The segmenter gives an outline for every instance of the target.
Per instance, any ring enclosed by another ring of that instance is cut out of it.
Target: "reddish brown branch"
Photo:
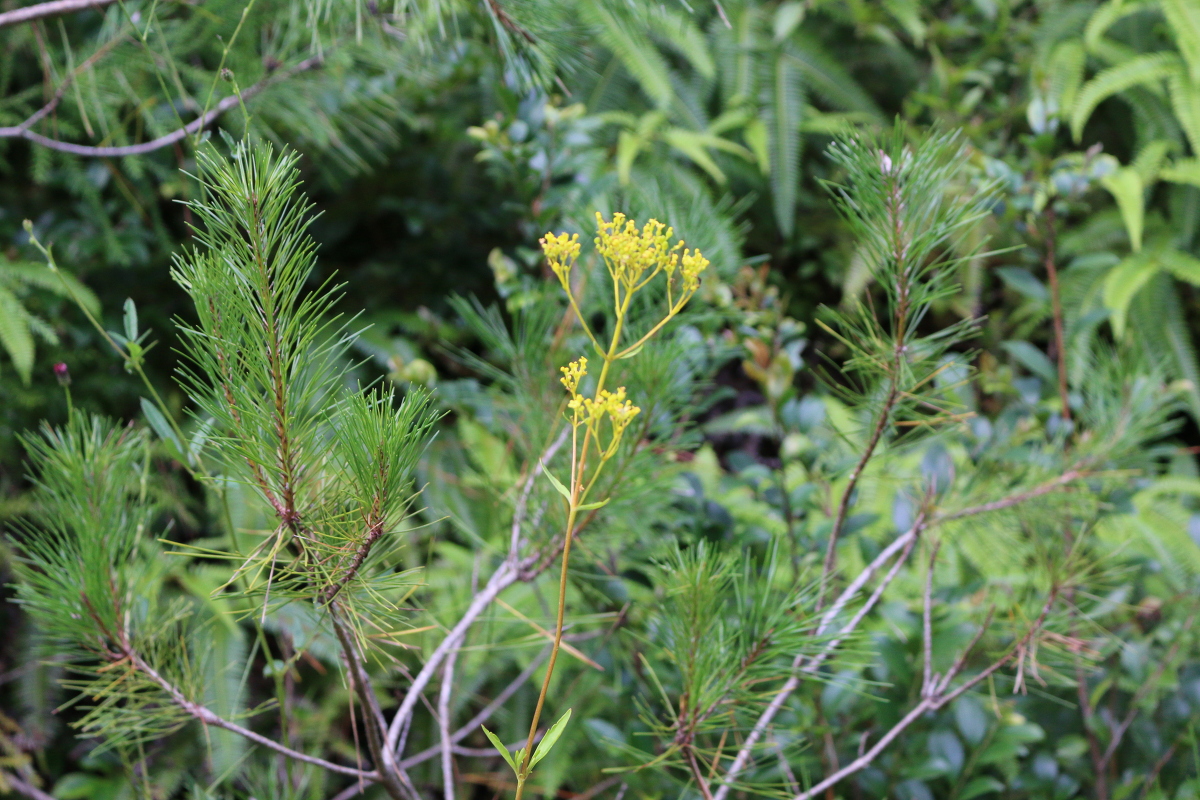
[[[1056,260],[1056,214],[1051,206],[1046,211],[1045,258],[1044,262],[1050,286],[1057,369],[1058,390],[1062,407],[1062,416],[1065,421],[1071,421],[1067,375],[1066,354],[1063,315]]]

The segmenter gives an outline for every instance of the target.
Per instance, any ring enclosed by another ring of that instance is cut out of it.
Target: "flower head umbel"
[[[547,233],[545,237],[539,240],[546,258],[551,268],[564,287],[568,287],[568,279],[570,271],[580,252],[580,247],[578,234],[559,234]]]
[[[578,360],[571,362],[566,366],[559,368],[563,375],[560,381],[573,397],[577,394],[577,389],[580,379],[587,374],[587,361],[586,357],[580,357]]]
[[[597,213],[598,236],[595,240],[597,251],[605,261],[613,280],[619,282],[630,292],[634,291],[660,271],[666,271],[669,277],[676,269],[683,244],[680,240],[673,245],[670,241],[674,234],[673,229],[654,219],[647,222],[639,231],[635,223],[620,213],[615,214],[611,222],[607,222]]]

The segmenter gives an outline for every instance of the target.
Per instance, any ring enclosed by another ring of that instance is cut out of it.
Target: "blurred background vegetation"
[[[1152,455],[1167,478],[1131,483],[1112,542],[1112,575],[1095,587],[1106,606],[1082,693],[1054,684],[993,702],[971,701],[912,736],[840,796],[969,800],[973,797],[1198,797],[1200,670],[1194,625],[1200,569],[1200,361],[1200,7],[1192,0],[740,0],[653,3],[596,0],[262,0],[128,1],[0,28],[0,523],[28,511],[20,432],[65,418],[67,402],[52,365],[66,363],[75,404],[122,419],[138,417],[143,390],[57,282],[49,281],[22,225],[25,219],[79,284],[76,294],[114,331],[128,297],[157,345],[145,358],[149,378],[179,411],[186,400],[169,378],[175,364],[174,317],[188,315],[185,296],[167,275],[171,256],[189,245],[185,200],[197,192],[191,139],[131,157],[66,153],[24,135],[89,146],[125,147],[166,135],[236,89],[263,89],[221,116],[212,130],[266,137],[296,149],[316,209],[321,277],[345,282],[343,309],[361,314],[360,377],[436,386],[452,415],[431,457],[431,537],[469,544],[470,537],[439,520],[438,508],[486,516],[485,482],[511,471],[481,374],[461,352],[496,355],[463,318],[465,296],[513,312],[549,291],[536,238],[548,230],[588,230],[594,210],[663,219],[714,262],[692,325],[715,389],[700,411],[674,504],[656,520],[670,530],[748,548],[801,519],[817,488],[771,491],[772,475],[824,444],[816,431],[829,406],[815,379],[819,351],[835,361],[846,353],[813,321],[819,307],[870,294],[869,280],[821,183],[837,177],[823,150],[837,131],[907,122],[912,131],[962,129],[978,173],[1001,181],[1001,198],[989,220],[987,254],[959,264],[961,291],[940,305],[930,327],[982,315],[972,406],[985,418],[1015,413],[1036,430],[1059,424],[1087,380],[1097,342],[1153,363],[1180,392],[1179,433]],[[90,755],[56,720],[48,669],[28,667],[19,608],[4,604],[0,627],[0,764],[25,752],[60,780],[55,797],[134,797],[120,766]],[[882,660],[825,686],[821,726],[832,732],[810,757],[825,765],[881,710],[866,694],[886,694],[918,623],[898,599],[871,632]],[[178,535],[201,536],[208,516],[197,487],[180,471],[163,480]],[[580,789],[613,757],[601,744],[628,735],[597,716],[589,745],[557,780]],[[1137,711],[1100,787],[1088,740],[1108,741],[1130,707]],[[889,511],[890,496],[855,518],[864,530]],[[969,595],[986,558],[963,570],[957,597]],[[310,695],[314,720],[340,702]],[[630,588],[606,588],[609,611]],[[473,474],[470,487],[437,476]],[[675,796],[648,784],[641,797]],[[1060,358],[1071,380],[1060,388]]]

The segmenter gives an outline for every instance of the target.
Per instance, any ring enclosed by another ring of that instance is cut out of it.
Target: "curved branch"
[[[224,729],[235,733],[255,743],[276,751],[295,760],[321,767],[327,770],[373,782],[378,782],[379,773],[340,765],[317,757],[308,755],[292,749],[219,716],[206,707],[189,700],[183,693],[132,650],[126,649],[125,655],[135,669],[143,673],[164,690],[174,704],[204,724]]]
[[[55,800],[55,798],[15,775],[9,772],[0,771],[0,779],[10,788],[16,793],[32,800]]]
[[[870,765],[883,751],[915,721],[928,712],[936,711],[952,702],[997,671],[1022,650],[1040,631],[1050,610],[1058,596],[1058,589],[1054,588],[1037,618],[1022,638],[1009,649],[1004,655],[948,693],[949,684],[965,664],[966,659],[978,638],[974,640],[945,678],[941,680],[935,691],[929,693],[915,706],[872,747],[856,759],[815,785],[795,796],[792,800],[809,800],[820,793]]]
[[[313,56],[288,69],[277,72],[264,78],[241,92],[224,98],[210,111],[183,127],[152,140],[138,144],[117,146],[89,146],[60,141],[32,131],[28,128],[41,117],[40,111],[20,125],[0,128],[0,138],[19,138],[55,150],[85,157],[118,157],[142,155],[171,145],[207,127],[225,112],[260,93],[274,84],[300,73],[321,66],[324,61],[324,56]]]
[[[52,0],[52,1],[15,9],[11,11],[0,13],[0,28],[53,16],[94,8],[98,10],[117,1],[115,0]]]

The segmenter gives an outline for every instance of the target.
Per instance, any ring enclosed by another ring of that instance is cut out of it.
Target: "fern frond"
[[[28,321],[29,315],[16,296],[0,284],[0,344],[7,353],[23,383],[28,384],[31,378],[34,355],[34,343]]]
[[[1179,55],[1164,52],[1140,55],[1101,72],[1080,89],[1071,117],[1071,127],[1074,138],[1078,141],[1084,126],[1097,106],[1106,99],[1136,86],[1153,84],[1171,77],[1180,67]]]
[[[579,11],[585,22],[589,23],[598,39],[615,55],[648,97],[661,110],[670,106],[674,96],[668,65],[642,28],[613,9],[606,6],[602,0],[581,0]]]
[[[1193,86],[1200,85],[1200,6],[1190,0],[1160,0],[1163,13],[1166,17],[1170,30],[1188,67],[1188,72]]]
[[[772,68],[767,107],[765,113],[771,164],[770,175],[772,198],[776,221],[783,236],[790,237],[794,229],[795,210],[798,192],[801,151],[803,141],[800,132],[805,104],[805,95],[801,70],[796,60],[784,51],[776,55]]]

